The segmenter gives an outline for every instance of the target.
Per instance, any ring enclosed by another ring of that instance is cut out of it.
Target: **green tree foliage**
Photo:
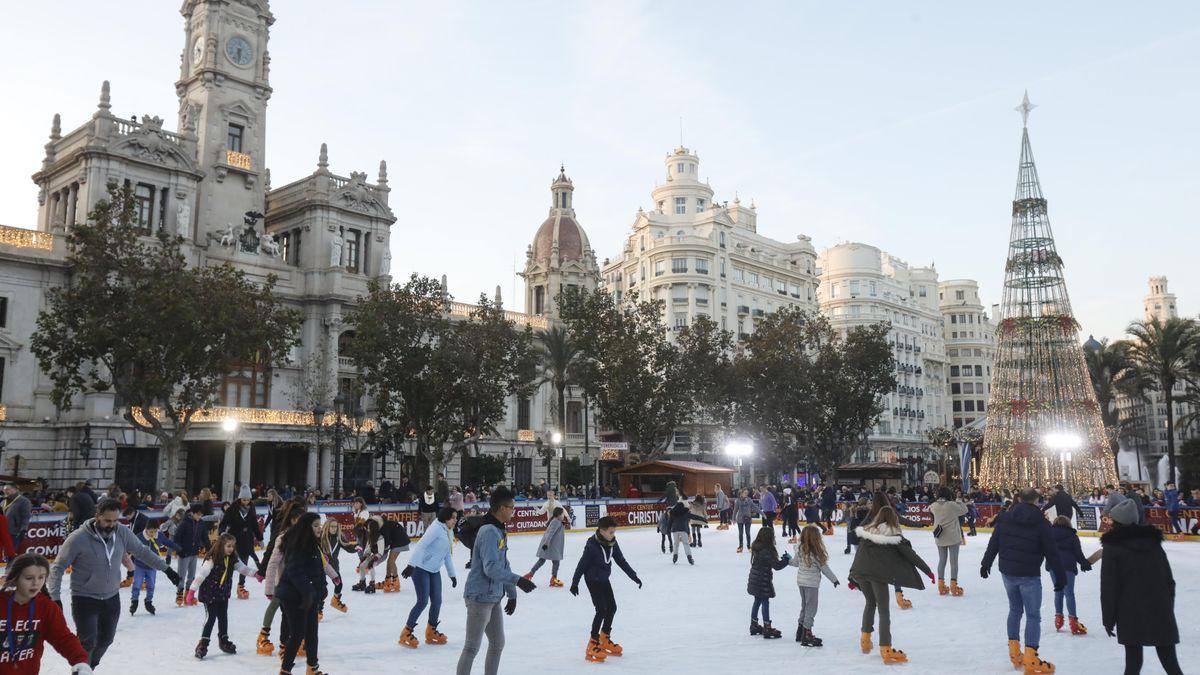
[[[284,358],[295,342],[301,319],[299,313],[283,306],[273,292],[275,277],[258,286],[230,265],[189,267],[180,248],[183,240],[160,233],[154,238],[140,235],[131,189],[110,184],[108,198],[97,203],[86,224],[75,226],[67,236],[69,283],[48,293],[47,306],[39,315],[31,349],[54,384],[52,399],[60,410],[69,410],[79,394],[112,391],[124,406],[122,416],[135,428],[157,437],[165,454],[166,488],[176,488],[179,450],[196,414],[215,405],[225,375],[250,362],[267,368]]]
[[[506,477],[506,459],[501,456],[479,455],[467,457],[464,462],[462,482],[464,486],[490,486],[504,482]]]
[[[373,396],[380,417],[401,428],[416,442],[418,456],[425,466],[419,469],[419,482],[432,478],[429,468],[443,472],[455,453],[464,452],[484,436],[495,433],[496,424],[505,417],[508,396],[529,394],[535,377],[536,358],[529,329],[519,329],[506,318],[502,309],[483,297],[467,319],[453,320],[448,313],[450,299],[438,281],[414,275],[404,284],[386,286],[374,281],[350,314],[349,321],[357,331],[347,355],[354,360],[367,393]]]
[[[1131,337],[1128,343],[1129,355],[1138,370],[1148,383],[1146,390],[1157,390],[1163,394],[1167,412],[1168,444],[1169,476],[1173,478],[1176,473],[1175,428],[1175,385],[1179,382],[1186,382],[1194,388],[1200,381],[1200,375],[1197,371],[1197,355],[1200,351],[1200,325],[1193,319],[1171,318],[1164,322],[1155,318],[1132,323],[1127,330]]]
[[[1154,384],[1131,358],[1129,344],[1123,341],[1111,342],[1105,339],[1099,341],[1097,347],[1084,347],[1084,356],[1100,411],[1114,464],[1120,449],[1119,438],[1144,438],[1137,428],[1137,418],[1121,419],[1117,403],[1120,396],[1144,398],[1144,392]]]
[[[555,406],[556,426],[562,433],[566,433],[566,388],[575,382],[576,378],[575,370],[579,355],[579,351],[564,327],[555,326],[539,332],[540,354],[540,382],[550,384],[556,395]]]

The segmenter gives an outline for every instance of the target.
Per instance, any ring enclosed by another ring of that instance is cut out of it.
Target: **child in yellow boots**
[[[620,645],[611,641],[611,631],[616,605],[610,580],[611,568],[613,560],[640,589],[643,585],[636,573],[626,561],[615,538],[617,524],[614,518],[606,516],[599,520],[596,532],[587,542],[574,574],[570,591],[574,596],[578,596],[580,578],[584,579],[595,609],[590,638],[585,651],[585,661],[602,662],[609,656],[621,656],[624,652]]]

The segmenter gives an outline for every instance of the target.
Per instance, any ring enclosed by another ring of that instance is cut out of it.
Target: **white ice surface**
[[[998,572],[985,581],[977,575],[988,538],[986,534],[970,538],[960,557],[964,597],[939,596],[934,588],[907,592],[915,607],[904,612],[893,606],[893,645],[909,654],[909,665],[883,667],[877,649],[865,656],[857,648],[863,596],[846,588],[845,577],[852,556],[843,555],[844,528],[825,538],[834,571],[843,583],[837,590],[824,580],[814,632],[826,642],[823,648],[803,648],[793,640],[800,603],[792,567],[776,573],[772,617],[785,637],[769,641],[747,635],[751,598],[745,592],[749,553],[736,554],[737,530],[717,531],[715,526],[703,531],[704,547],[695,550],[696,565],[674,564],[659,551],[659,535],[650,528],[624,528],[617,534],[625,555],[646,585],[640,590],[614,566],[613,579],[618,608],[612,634],[626,652],[599,665],[582,660],[593,610],[584,587],[576,598],[565,588],[548,588],[549,563],[539,570],[535,592],[520,595],[516,615],[505,618],[506,644],[500,668],[501,673],[568,673],[583,672],[683,674],[793,669],[819,673],[919,672],[924,673],[1013,673],[1007,661],[1005,624],[1007,605]],[[123,610],[116,637],[97,672],[132,675],[251,673],[278,674],[278,659],[255,654],[254,643],[266,601],[257,582],[248,580],[252,598],[230,602],[230,633],[240,653],[226,656],[213,646],[207,659],[198,662],[192,654],[204,620],[203,607],[176,608],[171,587],[160,573],[156,616],[128,614],[129,588],[121,591]],[[450,644],[408,650],[395,643],[415,596],[406,580],[401,593],[368,596],[346,590],[347,615],[328,608],[320,628],[321,667],[332,675],[387,673],[453,674],[463,640],[465,613],[462,596],[467,550],[455,546],[460,585],[453,590],[445,578],[441,628]],[[1124,650],[1104,633],[1100,618],[1099,566],[1076,580],[1079,615],[1091,633],[1081,638],[1053,630],[1053,597],[1048,576],[1044,576],[1041,654],[1063,673],[1120,673]],[[1177,584],[1176,612],[1182,639],[1178,655],[1186,673],[1200,668],[1200,544],[1166,542]],[[532,565],[538,535],[514,535],[509,538],[512,568],[521,575]],[[568,533],[562,574],[569,579],[589,531]],[[929,531],[908,531],[918,553],[935,568],[936,549]],[[67,673],[66,663],[48,647],[41,672]],[[1151,649],[1147,649],[1144,673],[1163,673]],[[1082,538],[1085,555],[1100,547],[1098,538]],[[485,643],[476,660],[474,672],[482,673]],[[342,570],[353,570],[352,555],[343,556]],[[278,616],[271,637],[278,638]],[[304,673],[302,659],[294,672]]]

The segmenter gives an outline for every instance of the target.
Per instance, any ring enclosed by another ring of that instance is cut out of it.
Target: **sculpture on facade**
[[[390,248],[385,247],[383,253],[379,272],[381,276],[390,276],[390,269],[392,258]]]
[[[281,249],[277,239],[275,235],[271,233],[265,233],[260,240],[260,249],[264,252],[273,257],[277,257],[280,253]]]
[[[227,223],[225,229],[220,232],[219,237],[219,242],[221,246],[229,247],[233,247],[237,244],[238,237],[236,229],[232,223]]]
[[[255,211],[247,211],[244,215],[244,226],[242,231],[239,236],[240,247],[243,252],[257,254],[260,247],[260,237],[257,232],[255,226],[256,222],[263,217],[263,214]]]
[[[349,184],[335,197],[341,204],[350,209],[366,212],[377,210],[381,212],[387,212],[388,210],[381,200],[376,197],[374,189],[367,184],[367,175],[363,172],[351,172]]]
[[[335,267],[340,266],[341,263],[342,251],[344,240],[339,229],[331,240],[330,257],[330,266]]]
[[[177,236],[186,238],[190,230],[190,223],[191,218],[190,205],[185,199],[179,202],[176,212],[175,233]]]

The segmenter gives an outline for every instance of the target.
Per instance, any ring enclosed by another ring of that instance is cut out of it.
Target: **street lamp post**
[[[562,451],[563,435],[560,430],[554,430],[550,436],[553,459],[558,461],[560,485],[562,481],[561,472],[561,459],[560,454]],[[550,466],[551,468],[551,461],[547,461],[547,483],[549,488],[552,484]]]
[[[1059,452],[1062,480],[1069,492],[1073,492],[1073,473],[1068,470],[1072,457],[1072,452],[1082,447],[1082,440],[1076,433],[1049,433],[1042,439],[1048,449]]]
[[[731,441],[726,444],[724,451],[726,455],[730,456],[736,459],[736,463],[738,470],[737,474],[739,483],[739,488],[742,481],[742,468],[743,458],[753,455],[753,448],[752,444],[746,441]]]
[[[226,443],[223,470],[223,494],[228,501],[232,502],[237,497],[232,492],[235,476],[236,449],[235,436],[239,425],[237,418],[227,417],[222,420],[222,428],[228,436]]]

